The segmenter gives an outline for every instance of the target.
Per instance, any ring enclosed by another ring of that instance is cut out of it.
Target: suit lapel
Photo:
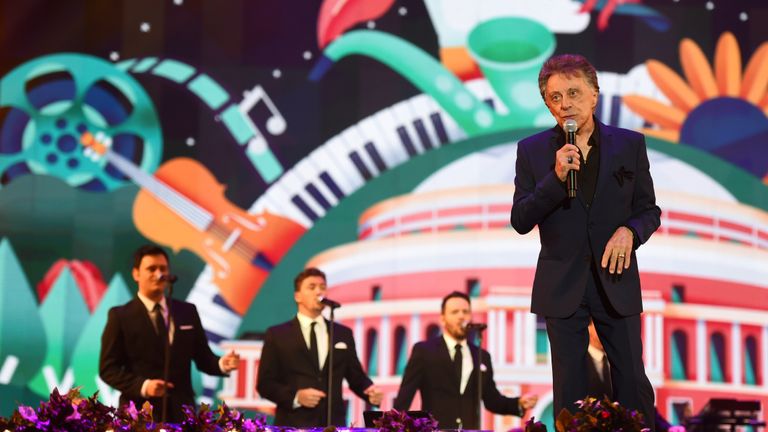
[[[136,318],[136,322],[141,326],[141,334],[147,334],[154,344],[162,346],[162,341],[156,331],[150,316],[146,308],[140,299],[137,297],[132,301],[131,310],[131,314]]]
[[[308,347],[304,338],[298,318],[294,317],[292,321],[290,339],[300,346],[296,351],[302,353],[302,357],[306,362],[309,368],[314,371],[318,372],[315,362],[312,360],[310,351]]]
[[[455,370],[453,364],[451,354],[443,336],[439,336],[436,341],[437,341],[437,359],[439,363],[442,363],[442,369],[448,371],[448,375],[452,377],[452,381],[454,388],[458,389],[460,384],[460,378],[456,376]]]
[[[465,394],[470,387],[474,388],[478,385],[474,382],[478,376],[478,372],[481,371],[481,367],[478,364],[478,347],[472,344],[468,344],[472,358],[473,369],[468,381],[467,385],[467,389],[465,389]]]
[[[328,358],[329,358],[330,350],[333,349],[333,341],[330,340],[330,324],[331,326],[330,320],[324,319],[326,326],[326,338],[328,338],[328,352],[326,353],[326,357],[321,372],[326,372],[329,363]],[[338,334],[335,331],[334,336],[334,338],[338,340]],[[338,329],[334,328],[334,331]]]
[[[601,190],[610,177],[610,172],[613,160],[612,156],[614,150],[613,135],[610,130],[601,123],[596,120],[596,126],[600,128],[600,163],[596,187],[595,188],[595,195],[593,198],[593,203],[598,199]]]

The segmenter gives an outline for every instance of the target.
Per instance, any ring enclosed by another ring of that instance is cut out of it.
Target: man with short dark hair
[[[149,400],[154,407],[154,417],[157,422],[163,417],[162,396],[168,393],[168,411],[165,416],[167,422],[180,422],[184,417],[181,407],[185,405],[196,405],[191,380],[191,364],[193,360],[199,370],[212,375],[224,375],[239,366],[239,356],[233,352],[219,358],[211,350],[194,304],[176,300],[170,302],[170,317],[168,307],[169,299],[164,295],[170,273],[167,253],[156,245],[145,245],[135,251],[132,275],[138,286],[137,297],[124,305],[110,309],[106,325],[102,335],[99,375],[103,381],[121,392],[120,405],[133,401],[138,406]],[[170,364],[168,380],[164,381],[164,364],[166,339],[170,345]]]
[[[442,335],[414,345],[393,408],[400,410],[408,410],[416,391],[420,391],[423,410],[430,412],[438,422],[441,429],[480,429],[480,421],[478,417],[477,396],[478,368],[482,376],[483,401],[485,408],[495,413],[520,416],[537,403],[537,397],[533,395],[525,395],[518,398],[506,397],[499,392],[493,377],[493,370],[489,353],[482,348],[479,369],[476,363],[478,347],[467,341],[467,325],[471,320],[471,310],[470,299],[466,294],[454,291],[443,298],[441,306],[441,323],[443,330]]]
[[[333,350],[333,382],[330,391],[333,403],[332,425],[345,426],[345,408],[342,398],[342,380],[346,379],[352,391],[372,405],[380,405],[382,393],[365,374],[356,353],[355,344],[351,329],[338,323],[333,324],[333,342],[329,343],[329,322],[322,317],[321,312],[325,306],[321,301],[327,289],[325,273],[315,268],[308,268],[298,274],[294,281],[294,297],[298,310],[296,317],[284,323],[269,328],[266,333],[258,371],[257,390],[261,396],[277,404],[275,426],[309,427],[326,425],[327,419],[328,385],[327,357],[331,346]]]
[[[586,351],[588,344],[588,325],[591,318],[604,345],[611,368],[613,398],[628,408],[642,411],[649,427],[653,429],[654,395],[643,366],[640,316],[642,304],[639,274],[634,252],[660,226],[660,210],[656,203],[644,137],[639,133],[602,124],[594,116],[599,90],[595,68],[582,56],[566,54],[553,57],[544,64],[538,77],[542,98],[556,121],[555,127],[520,141],[517,150],[515,188],[511,218],[513,228],[524,235],[538,225],[541,247],[533,284],[531,312],[545,316],[552,356],[554,416],[564,408],[575,410],[575,402],[587,395]],[[576,198],[568,198],[566,177],[571,169],[578,173]],[[568,119],[576,122],[575,142],[566,144],[564,125]]]

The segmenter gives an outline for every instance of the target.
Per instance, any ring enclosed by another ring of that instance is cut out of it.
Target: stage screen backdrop
[[[213,347],[231,344],[246,349],[266,328],[294,316],[293,276],[309,264],[327,271],[330,297],[343,303],[338,319],[354,329],[360,356],[369,374],[386,389],[384,409],[390,408],[411,344],[437,332],[440,297],[455,289],[472,296],[476,320],[490,324],[483,346],[491,352],[500,386],[509,394],[539,393],[535,417],[551,416],[549,353],[541,318],[528,313],[530,290],[538,252],[538,232],[520,236],[509,227],[518,140],[555,124],[541,99],[536,78],[542,63],[553,54],[579,53],[597,68],[601,94],[595,114],[599,122],[644,132],[662,218],[661,229],[637,252],[643,285],[645,358],[661,413],[674,421],[700,409],[710,396],[768,400],[768,64],[768,3],[761,0],[423,0],[137,0],[1,1],[0,21],[0,415],[9,415],[18,403],[35,405],[55,387],[99,393],[103,401],[115,404],[118,394],[98,379],[99,342],[108,309],[135,297],[131,253],[143,243],[158,243],[170,252],[173,272],[179,276],[173,295],[196,304]],[[196,386],[206,402],[226,395],[246,409],[270,408],[253,393],[234,395],[233,385],[195,375]],[[488,428],[519,425],[519,420],[485,418]],[[358,419],[362,405],[352,405],[349,420]],[[609,181],[624,181],[618,170]]]

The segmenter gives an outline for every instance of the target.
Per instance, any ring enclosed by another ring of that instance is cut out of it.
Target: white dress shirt
[[[317,340],[318,356],[318,363],[321,370],[324,366],[328,352],[328,336],[327,325],[322,315],[314,319],[297,312],[297,319],[298,319],[304,340],[308,349],[310,348],[310,342],[311,324],[316,321],[315,330]]]
[[[460,394],[464,393],[470,376],[473,369],[473,362],[472,355],[468,347],[466,340],[458,341],[444,332],[443,337],[448,349],[449,354],[452,361],[455,356],[456,351],[455,347],[457,343],[461,345],[462,359],[462,373],[460,387]]]
[[[168,329],[168,337],[171,344],[173,343],[173,338],[175,331],[175,327],[173,321],[169,319],[168,314],[168,310],[166,300],[164,296],[160,302],[161,312],[163,316],[163,319],[166,324],[166,328]],[[156,302],[148,298],[140,293],[138,293],[138,297],[145,307],[146,308],[150,318],[154,326],[154,309]]]

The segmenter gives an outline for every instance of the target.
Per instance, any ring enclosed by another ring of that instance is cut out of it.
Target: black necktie
[[[454,368],[459,384],[459,392],[461,392],[462,370],[463,357],[462,352],[462,348],[461,344],[455,344],[455,354],[453,360]]]
[[[319,353],[318,348],[317,337],[315,329],[317,322],[312,322],[310,332],[310,356],[311,354],[313,364],[316,366],[317,370],[320,370],[319,363]]]
[[[162,308],[160,303],[156,303],[153,309],[154,321],[155,329],[160,337],[164,340],[168,337],[168,332],[162,312]]]

